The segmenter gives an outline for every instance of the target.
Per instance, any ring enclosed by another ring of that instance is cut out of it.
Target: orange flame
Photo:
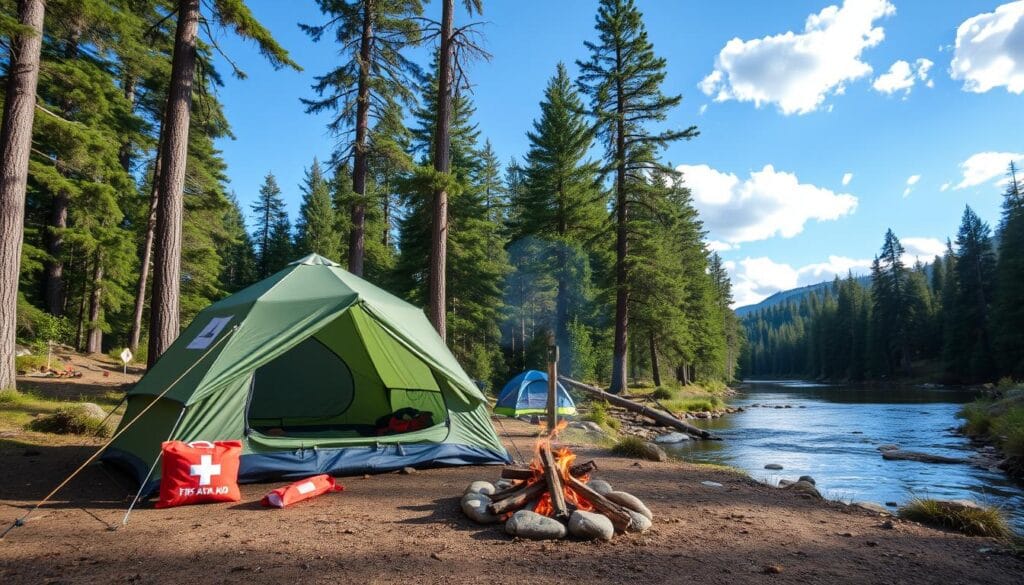
[[[568,479],[570,475],[570,468],[576,459],[576,454],[567,448],[563,447],[557,450],[551,449],[560,476],[563,481],[563,493],[565,502],[583,511],[590,511],[594,509],[592,504],[568,485]],[[529,482],[544,481],[543,466],[540,459],[540,449],[546,446],[550,449],[550,439],[540,439],[535,446],[535,456],[529,467],[534,471],[534,478]],[[534,512],[547,516],[554,516],[554,509],[549,492],[544,492],[534,505]],[[589,480],[589,475],[577,479],[585,483]]]

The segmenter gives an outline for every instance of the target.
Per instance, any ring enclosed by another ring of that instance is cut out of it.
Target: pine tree
[[[1003,211],[998,232],[999,249],[994,304],[992,312],[992,321],[994,325],[994,344],[997,354],[999,368],[1002,374],[1018,379],[1024,378],[1024,305],[1021,301],[1024,297],[1024,194],[1020,185],[1015,164],[1011,162],[1008,171],[1009,179],[1003,202]]]
[[[886,233],[884,243],[879,256],[876,257],[872,265],[872,289],[873,311],[872,332],[876,342],[875,348],[886,375],[891,376],[901,373],[905,375],[910,375],[912,354],[911,337],[913,314],[913,306],[909,282],[909,274],[902,259],[904,248],[890,228]]]
[[[303,197],[297,222],[296,253],[303,256],[312,252],[331,259],[339,258],[340,242],[334,210],[331,198],[329,184],[323,173],[318,160],[314,158],[312,165],[306,172],[304,183],[301,187]]]
[[[223,226],[227,237],[222,243],[219,250],[219,256],[223,259],[220,276],[220,287],[227,292],[236,292],[256,281],[256,261],[252,239],[246,227],[243,213],[234,193],[228,195],[229,208],[224,212]]]
[[[257,279],[263,279],[281,269],[291,258],[290,239],[290,226],[280,189],[273,174],[268,172],[259,191],[259,197],[253,202],[251,209],[255,217],[255,232],[253,238],[256,253]]]
[[[0,389],[15,388],[14,350],[17,320],[16,316],[27,177],[31,147],[33,121],[36,105],[36,92],[39,75],[45,4],[44,0],[18,0],[18,27],[11,36],[9,45],[10,51],[2,125],[0,129]]]
[[[991,241],[989,226],[979,218],[971,208],[967,205],[956,239],[956,255],[957,291],[954,307],[954,328],[948,333],[955,349],[955,357],[950,365],[953,373],[963,381],[974,382],[990,380],[995,372],[990,330],[991,326],[990,314],[995,282],[996,261]]]
[[[419,74],[419,68],[402,53],[420,41],[419,17],[422,13],[422,0],[318,0],[320,11],[330,19],[325,26],[301,26],[315,41],[319,41],[325,32],[333,31],[337,42],[341,47],[342,65],[317,78],[314,88],[320,99],[305,101],[308,112],[335,111],[336,115],[329,124],[330,131],[340,135],[354,135],[350,145],[336,155],[334,163],[351,159],[354,167],[352,177],[354,198],[351,203],[351,232],[348,239],[348,269],[356,275],[363,275],[367,207],[373,203],[368,184],[373,133],[371,119],[382,119],[389,104],[397,100],[408,104],[413,101],[412,82]]]
[[[657,152],[672,142],[697,136],[696,127],[652,133],[647,126],[666,119],[668,112],[681,102],[681,96],[665,96],[659,88],[666,75],[666,60],[655,56],[639,11],[632,0],[601,0],[595,25],[599,38],[597,43],[584,43],[590,53],[590,60],[578,62],[581,72],[579,83],[583,92],[591,98],[590,113],[594,118],[598,136],[605,144],[604,174],[614,174],[613,185],[616,233],[615,328],[611,391],[620,393],[626,386],[626,362],[629,296],[632,282],[627,264],[629,215],[642,174],[659,166],[655,159]]]
[[[158,192],[156,214],[153,294],[148,358],[151,366],[179,334],[179,318],[181,269],[183,197],[188,149],[193,86],[195,76],[197,35],[200,16],[200,0],[177,0],[177,24],[170,81],[160,143],[161,168],[158,179]],[[223,27],[232,29],[241,36],[256,42],[262,54],[276,67],[290,67],[301,70],[264,27],[255,19],[243,0],[215,0],[208,19]]]
[[[590,301],[590,253],[604,228],[604,198],[597,185],[597,165],[587,158],[593,139],[593,133],[583,115],[583,104],[574,88],[564,65],[560,63],[545,91],[540,118],[534,121],[532,131],[526,132],[531,145],[525,160],[524,184],[514,205],[520,210],[512,225],[513,239],[535,238],[542,249],[530,259],[544,265],[535,267],[553,275],[557,284],[555,314],[544,319],[552,328],[561,351],[563,369],[570,369],[573,356],[569,344],[568,323],[585,318],[584,305]]]

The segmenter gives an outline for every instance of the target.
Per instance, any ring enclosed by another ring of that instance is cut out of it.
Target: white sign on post
[[[188,344],[187,349],[205,349],[209,347],[232,318],[231,315],[226,317],[217,317],[212,319],[192,341]]]
[[[127,364],[133,359],[133,355],[129,348],[124,348],[120,354],[120,358],[123,363],[123,372],[126,376],[126,372]]]

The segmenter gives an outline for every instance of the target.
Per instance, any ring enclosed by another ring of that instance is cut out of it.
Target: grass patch
[[[664,402],[665,407],[674,412],[711,412],[719,410],[725,404],[719,396],[707,396],[705,397],[690,397],[680,398]]]
[[[1000,444],[1004,452],[1009,455],[1019,457],[1024,456],[1024,406],[1016,406],[1006,410],[1004,414],[995,418],[991,426],[991,433]]]
[[[24,401],[25,395],[12,388],[13,389],[8,389],[0,390],[0,407],[7,405],[15,405]]]
[[[899,510],[899,516],[904,519],[959,532],[971,536],[982,536],[1000,538],[1008,538],[1012,533],[1001,511],[991,507],[972,507],[961,504],[931,499],[916,498]]]
[[[618,440],[611,448],[611,452],[616,455],[634,458],[646,459],[646,442],[641,438],[634,436],[626,436]]]
[[[98,418],[81,405],[63,407],[50,414],[39,417],[29,423],[28,428],[35,431],[59,434],[72,434],[105,437],[109,436],[109,430],[102,418]]]
[[[101,395],[88,397],[81,396],[76,400],[58,400],[41,395],[38,391],[21,391],[9,389],[0,391],[0,431],[15,431],[29,428],[30,423],[39,417],[53,414],[62,409],[72,408],[82,402],[93,402],[101,406],[104,410],[108,411],[121,401],[123,393],[112,390]],[[117,416],[111,418],[111,423],[116,424]]]

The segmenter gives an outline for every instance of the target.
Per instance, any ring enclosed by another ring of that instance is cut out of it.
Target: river
[[[914,496],[941,499],[965,499],[1002,508],[1019,533],[1024,531],[1024,490],[1000,471],[990,471],[971,464],[940,464],[883,460],[877,446],[894,443],[904,449],[966,459],[975,452],[968,440],[953,431],[959,422],[955,415],[962,404],[975,398],[971,393],[958,390],[894,386],[863,387],[791,381],[750,381],[740,385],[740,393],[729,404],[744,407],[745,411],[710,420],[691,421],[720,435],[724,441],[691,441],[676,445],[665,445],[687,460],[723,464],[743,470],[756,479],[776,485],[781,478],[795,480],[801,475],[813,475],[822,494],[827,498],[846,502],[857,501],[904,504]],[[765,470],[765,464],[782,464],[783,471]]]

